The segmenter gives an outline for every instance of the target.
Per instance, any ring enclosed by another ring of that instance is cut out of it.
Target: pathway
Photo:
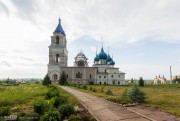
[[[179,117],[178,119],[175,119],[175,116],[162,112],[141,106],[129,107],[127,108],[120,106],[119,105],[96,96],[82,92],[79,91],[68,87],[60,86],[65,90],[66,90],[76,96],[84,107],[87,108],[90,113],[99,121],[180,121]]]

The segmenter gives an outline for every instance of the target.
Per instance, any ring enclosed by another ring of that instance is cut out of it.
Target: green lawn
[[[144,105],[157,108],[163,111],[168,112],[175,115],[180,116],[180,84],[171,84],[167,85],[148,85],[144,87],[140,88],[146,93],[147,98],[145,103]],[[80,89],[76,87],[76,89],[78,89],[84,92],[90,93],[94,95],[99,96],[106,99],[111,100],[116,102],[118,98],[123,92],[125,89],[131,87],[129,86],[116,86],[98,85],[88,85],[88,89],[88,90]],[[113,91],[113,96],[110,96],[106,95],[105,96],[105,91],[109,89],[111,89],[112,93]],[[89,89],[90,87],[95,88],[96,88],[97,92],[94,92],[90,90]],[[104,93],[102,93],[102,89],[104,92]]]
[[[13,113],[27,111],[32,111],[33,108],[33,104],[38,100],[43,100],[45,99],[45,95],[46,93],[49,89],[47,87],[40,84],[21,84],[23,85],[15,86],[4,86],[0,85],[0,107],[3,106],[7,106],[11,107]],[[60,94],[66,97],[68,97],[68,101],[74,105],[78,105],[79,103],[77,99],[69,93],[60,88],[58,88],[60,92]]]

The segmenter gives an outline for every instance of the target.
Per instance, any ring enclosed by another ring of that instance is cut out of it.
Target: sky
[[[152,79],[159,75],[164,76],[168,79],[170,79],[169,69],[172,65],[172,75],[180,75],[180,0],[52,0],[0,0],[0,78],[43,78],[47,72],[48,56],[48,46],[50,45],[51,37],[58,23],[58,20],[60,16],[62,26],[66,34],[68,54],[68,66],[73,66],[74,58],[81,50],[89,58],[89,66],[92,66],[96,51],[99,53],[102,46],[102,39],[104,50],[107,52],[109,46],[109,52],[115,62],[115,67],[119,67],[120,71],[126,72],[126,79],[127,79],[143,77],[145,79]]]

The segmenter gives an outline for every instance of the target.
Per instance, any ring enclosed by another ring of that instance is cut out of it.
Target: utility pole
[[[170,68],[170,83],[172,83],[172,74],[171,65]]]

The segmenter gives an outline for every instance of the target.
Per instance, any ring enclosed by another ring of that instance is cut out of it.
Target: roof
[[[59,32],[63,34],[65,34],[65,33],[61,25],[61,19],[59,17],[59,22],[54,32],[55,34],[55,32]]]

